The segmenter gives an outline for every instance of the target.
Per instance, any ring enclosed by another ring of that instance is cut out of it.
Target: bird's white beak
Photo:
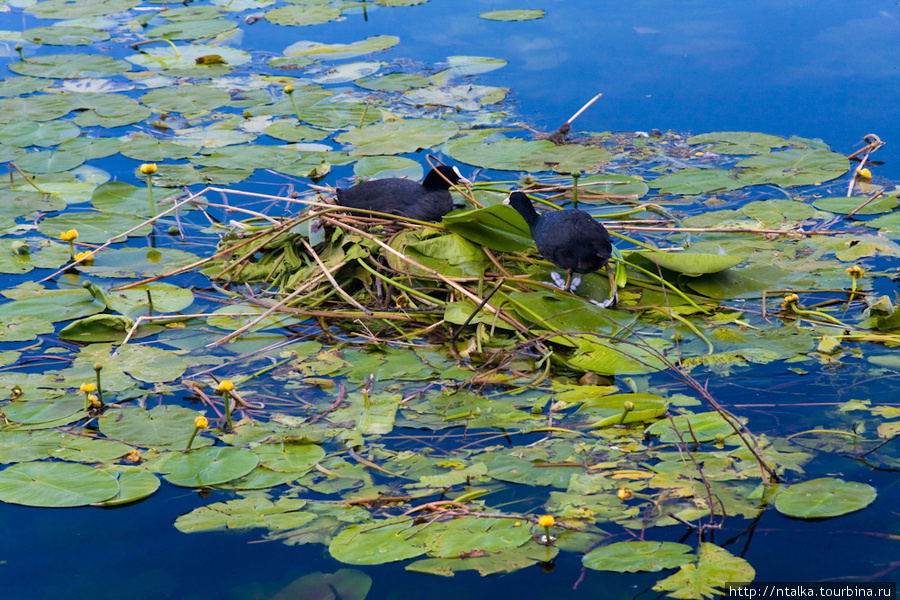
[[[509,196],[503,200],[501,204],[508,205],[510,204],[510,198]]]
[[[461,184],[467,187],[472,185],[472,182],[463,176],[456,166],[452,166],[454,171],[459,178],[458,184]]]

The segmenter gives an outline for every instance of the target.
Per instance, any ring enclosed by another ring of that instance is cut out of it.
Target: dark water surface
[[[889,163],[885,175],[898,173],[900,129],[900,7],[895,1],[771,0],[740,2],[643,0],[628,3],[562,0],[539,3],[508,1],[434,1],[404,9],[369,9],[367,23],[358,18],[318,27],[307,39],[333,43],[368,35],[398,35],[402,42],[385,54],[430,63],[460,54],[508,59],[508,67],[478,77],[482,84],[510,87],[523,120],[542,130],[554,130],[595,93],[603,92],[603,98],[575,122],[575,129],[594,131],[645,131],[655,128],[696,133],[715,131],[749,131],[821,139],[840,152],[851,153],[865,134],[876,133],[889,144],[878,158]],[[543,19],[508,23],[486,21],[476,16],[483,11],[512,8],[542,8],[548,12]],[[270,42],[269,30],[249,28],[245,42],[252,47]]]
[[[340,22],[305,29],[259,24],[246,28],[242,49],[279,52],[299,38],[331,43],[353,41],[369,35],[398,35],[402,43],[377,57],[382,60],[409,59],[430,65],[453,55],[482,55],[509,60],[508,67],[475,78],[480,84],[509,87],[518,117],[540,130],[553,130],[596,92],[605,95],[574,124],[580,130],[755,131],[822,139],[838,152],[851,153],[865,134],[876,133],[889,144],[873,158],[887,162],[875,174],[900,180],[900,4],[875,0],[653,1],[614,2],[559,0],[516,2],[432,0],[426,4],[401,9],[369,8],[367,23],[359,12]],[[290,547],[277,542],[259,542],[258,534],[180,534],[173,526],[174,519],[202,504],[231,499],[231,493],[214,490],[209,498],[164,483],[159,492],[142,503],[118,509],[32,509],[0,503],[0,600],[90,599],[266,599],[303,574],[345,568],[318,545]],[[792,521],[769,509],[755,525],[735,517],[713,539],[757,568],[757,580],[859,580],[874,576],[900,557],[898,542],[883,536],[899,533],[897,475],[875,471],[837,456],[830,465],[812,464],[807,469],[876,485],[880,498],[865,511],[822,522]],[[371,599],[550,598],[657,598],[650,588],[661,574],[615,574],[581,570],[580,555],[562,552],[551,574],[534,567],[508,576],[483,578],[467,572],[450,579],[407,573],[402,564],[362,569],[374,579]],[[791,398],[806,402],[840,402],[855,398],[896,399],[896,381],[852,385],[866,375],[814,373],[800,383],[781,366],[737,379],[710,382],[710,390],[738,406]],[[744,410],[762,430],[799,431],[816,422],[824,408],[808,408],[801,412],[761,407]],[[529,22],[497,23],[477,18],[480,12],[507,8],[544,8],[547,17]],[[17,30],[44,24],[28,15],[0,14],[0,28]],[[690,535],[683,527],[670,527],[656,535],[676,542]],[[123,178],[130,181],[132,165],[123,166]]]

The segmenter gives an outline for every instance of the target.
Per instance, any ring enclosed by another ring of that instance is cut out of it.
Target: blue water
[[[874,174],[900,180],[900,7],[896,1],[853,0],[723,2],[719,0],[604,2],[588,0],[499,1],[435,0],[409,8],[369,8],[367,22],[360,11],[337,23],[305,28],[285,28],[261,23],[245,28],[244,50],[279,52],[294,41],[346,42],[372,35],[398,35],[402,43],[377,57],[382,60],[408,59],[430,65],[456,54],[508,59],[507,67],[475,78],[475,83],[508,87],[517,117],[539,130],[554,130],[590,97],[601,91],[604,97],[577,120],[574,129],[591,131],[660,129],[696,133],[721,130],[743,130],[822,139],[838,152],[851,153],[865,134],[876,133],[889,144],[872,158],[886,162]],[[116,509],[39,510],[0,504],[0,600],[72,598],[150,600],[169,598],[181,600],[267,598],[303,574],[344,568],[320,545],[292,547],[277,542],[247,543],[260,539],[257,534],[180,534],[173,526],[174,519],[199,505],[232,497],[217,490],[208,498],[165,484],[156,495],[137,505]],[[884,532],[897,533],[896,478],[839,458],[833,464],[808,467],[875,484],[883,495],[868,510],[839,519],[812,523],[791,521],[769,509],[757,523],[732,518],[713,540],[753,563],[759,580],[812,580],[832,576],[860,579],[878,573],[897,557],[896,542],[884,542]],[[522,598],[657,598],[649,589],[661,575],[582,572],[579,554],[561,553],[552,574],[535,567],[509,576],[481,578],[468,572],[449,579],[406,573],[400,564],[364,569],[375,580],[369,599],[484,598],[510,593]],[[803,380],[778,393],[825,402],[886,394],[876,387],[840,393],[849,380],[820,377],[814,386]],[[710,389],[739,403],[772,402],[771,373],[754,381],[713,382]],[[798,412],[759,408],[752,416],[764,429],[801,431],[800,417],[816,423],[819,409]],[[497,23],[477,18],[482,11],[522,7],[547,9],[546,18],[529,22]],[[0,14],[0,28],[17,30],[42,24],[28,15]],[[685,528],[671,527],[653,536],[679,541]],[[125,160],[119,177],[130,182],[134,165]],[[796,547],[802,535],[803,547],[817,550],[808,560]]]
[[[873,158],[888,162],[882,174],[893,177],[900,172],[900,119],[896,110],[900,92],[900,9],[895,1],[802,0],[741,2],[647,0],[628,3],[562,0],[540,3],[509,1],[433,1],[404,9],[369,9],[367,23],[359,12],[343,22],[309,28],[303,39],[332,43],[374,35],[398,35],[402,41],[384,55],[432,63],[453,55],[487,56],[509,60],[508,67],[477,77],[480,84],[510,87],[522,120],[539,129],[553,131],[593,95],[602,91],[604,97],[576,121],[574,128],[591,131],[673,130],[694,133],[714,131],[757,131],[776,135],[820,138],[838,151],[850,154],[868,132],[877,134],[889,144]],[[478,19],[479,12],[513,8],[543,8],[548,12],[543,19],[508,23]],[[249,28],[245,40],[249,45],[274,43],[269,30]],[[296,42],[297,28],[275,28],[291,34],[284,44]]]

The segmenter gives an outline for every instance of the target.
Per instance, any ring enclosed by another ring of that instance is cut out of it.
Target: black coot
[[[530,199],[523,192],[512,192],[504,202],[516,210],[524,219],[528,225],[536,246],[541,255],[558,267],[566,270],[568,275],[565,283],[558,274],[553,273],[554,282],[563,290],[574,290],[580,282],[580,277],[572,277],[573,273],[593,273],[606,265],[612,253],[612,246],[609,234],[603,225],[586,212],[572,209],[547,211],[540,214],[536,212]]]
[[[440,166],[429,172],[421,184],[402,178],[388,178],[361,182],[349,188],[336,190],[338,204],[347,207],[393,214],[417,220],[437,222],[454,208],[448,180],[454,184],[470,185],[469,181],[462,176],[456,167]]]

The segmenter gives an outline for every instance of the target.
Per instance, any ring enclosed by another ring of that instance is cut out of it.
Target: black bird
[[[346,207],[381,212],[405,217],[416,220],[437,222],[455,207],[449,190],[452,184],[471,185],[470,181],[464,178],[456,167],[442,165],[430,171],[421,184],[402,178],[390,178],[365,181],[348,188],[336,190],[338,204]]]
[[[563,290],[574,291],[580,283],[581,277],[573,277],[573,273],[592,273],[607,265],[612,252],[612,246],[609,233],[603,225],[586,212],[572,209],[546,211],[538,215],[531,201],[524,193],[515,191],[503,203],[515,209],[527,223],[538,250],[543,257],[558,267],[566,270],[568,275],[565,281],[556,273],[552,273],[555,284]]]

